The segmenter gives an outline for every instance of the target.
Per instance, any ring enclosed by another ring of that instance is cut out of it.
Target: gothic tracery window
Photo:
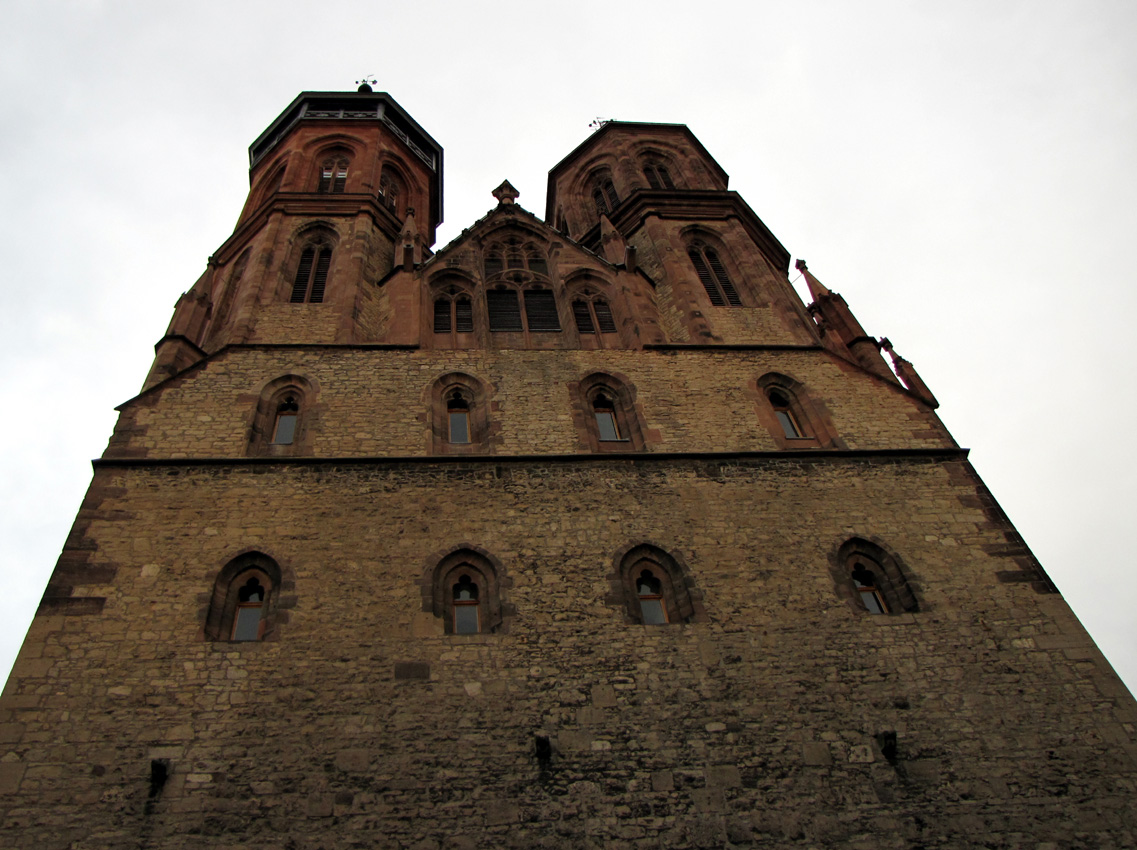
[[[330,157],[324,160],[320,169],[320,175],[317,189],[318,193],[344,193],[348,171],[348,158],[342,157]]]

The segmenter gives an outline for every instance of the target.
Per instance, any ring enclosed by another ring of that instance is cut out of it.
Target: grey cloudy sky
[[[507,177],[522,193],[518,203],[543,216],[546,171],[588,135],[592,118],[687,123],[786,247],[850,304],[870,334],[889,336],[942,401],[941,416],[1118,672],[1137,687],[1137,580],[1128,543],[1137,459],[1127,428],[1134,420],[1133,233],[1137,233],[1135,4],[1123,2],[669,2],[480,3],[238,2],[161,3],[150,0],[11,0],[0,37],[0,211],[5,236],[0,379],[8,408],[0,420],[0,676],[11,664],[114,422],[113,407],[137,393],[176,300],[231,231],[248,187],[246,147],[301,90],[350,90],[369,73],[446,148],[444,244],[495,204],[489,192]]]

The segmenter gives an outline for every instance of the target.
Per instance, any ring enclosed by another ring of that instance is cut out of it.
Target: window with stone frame
[[[882,545],[857,536],[845,542],[839,549],[833,559],[832,569],[835,584],[840,595],[847,599],[854,610],[873,615],[891,615],[915,612],[921,608],[908,570],[901,563],[898,557]]]
[[[308,454],[311,450],[311,432],[309,420],[314,392],[312,385],[307,379],[297,375],[285,375],[267,383],[261,392],[250,427],[249,454],[256,455],[289,456]]]
[[[235,558],[220,571],[214,582],[206,617],[204,632],[207,639],[222,642],[256,642],[275,637],[277,628],[282,621],[281,609],[291,604],[291,600],[283,601],[281,595],[283,581],[280,568],[273,559],[259,552],[251,552]]]
[[[449,286],[435,296],[433,307],[433,333],[438,334],[446,334],[455,333],[462,334],[474,332],[473,306],[471,295],[463,289],[453,286]]]
[[[750,386],[758,391],[759,399],[756,404],[759,420],[767,429],[779,448],[788,449],[833,448],[843,447],[843,442],[839,439],[824,405],[820,401],[813,398],[802,383],[782,373],[767,373]]]
[[[738,307],[742,306],[742,301],[725,265],[716,249],[702,242],[698,241],[688,247],[688,256],[705,291],[712,306],[721,306]]]
[[[632,546],[617,555],[609,600],[617,604],[623,611],[627,622],[651,626],[659,626],[692,622],[703,619],[702,595],[696,590],[687,570],[675,556],[660,547],[646,543]]]
[[[569,388],[580,405],[578,423],[584,445],[588,450],[596,452],[613,452],[642,451],[644,447],[643,432],[635,406],[633,389],[622,380],[613,375],[604,373],[595,373]]]
[[[452,635],[492,634],[505,630],[508,618],[513,615],[513,608],[503,601],[503,592],[509,585],[500,563],[483,550],[470,546],[463,546],[438,559],[429,567],[422,583],[424,608],[442,621],[443,633]]]
[[[453,372],[442,376],[436,380],[430,390],[432,450],[433,454],[479,454],[490,453],[495,442],[494,429],[489,415],[490,405],[488,387],[484,382],[468,374]]]
[[[347,157],[342,155],[335,155],[324,158],[320,166],[317,193],[344,193],[348,174],[349,162]]]

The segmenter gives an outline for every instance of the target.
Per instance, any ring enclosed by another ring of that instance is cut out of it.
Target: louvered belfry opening
[[[572,311],[578,333],[616,333],[616,326],[610,306],[604,298],[592,296],[586,290],[580,298],[575,299],[572,304]]]
[[[713,306],[742,306],[742,302],[723,264],[713,248],[696,244],[688,250],[688,255],[705,290]]]
[[[649,184],[652,189],[674,189],[675,186],[666,167],[658,163],[649,163],[644,168],[644,172]]]
[[[303,252],[298,266],[290,299],[291,303],[321,303],[324,299],[331,258],[331,247],[324,245],[309,245]]]
[[[515,332],[524,330],[522,322],[520,304],[516,290],[504,287],[487,291],[486,295],[490,332]]]
[[[552,291],[543,288],[536,287],[524,290],[525,310],[529,332],[554,331],[561,330],[555,299]]]

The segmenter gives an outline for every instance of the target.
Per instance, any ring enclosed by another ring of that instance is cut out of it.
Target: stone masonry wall
[[[841,441],[850,449],[942,448],[955,445],[932,412],[900,390],[822,351],[563,351],[414,351],[283,348],[233,349],[125,405],[108,452],[112,456],[187,457],[242,457],[248,453],[249,433],[261,387],[282,375],[299,374],[320,386],[310,421],[312,454],[317,457],[426,455],[430,448],[429,390],[435,380],[449,372],[466,372],[490,385],[491,421],[498,424],[500,439],[492,449],[496,454],[575,453],[587,450],[573,421],[571,384],[596,371],[620,376],[635,388],[636,403],[652,451],[762,451],[778,449],[773,436],[757,419],[756,405],[763,404],[752,384],[767,371],[782,372],[805,384],[811,399],[826,410]]]
[[[1013,531],[992,513],[967,464],[942,458],[767,457],[733,461],[593,458],[551,463],[476,461],[100,466],[64,557],[86,559],[71,577],[76,616],[39,615],[7,687],[0,717],[0,846],[16,848],[397,848],[576,847],[1121,848],[1137,842],[1135,705],[1058,596],[997,575],[1013,566]],[[233,556],[250,548],[271,555],[290,578],[290,607],[271,641],[236,644],[203,639],[205,609],[214,577]],[[423,603],[419,583],[439,557],[461,544],[482,547],[502,564],[509,614],[499,634],[448,637]],[[684,562],[705,612],[696,622],[653,627],[629,625],[610,597],[613,558],[628,545],[652,542]],[[829,566],[837,548],[854,534],[878,541],[902,560],[921,607],[917,613],[871,617],[838,596]],[[169,760],[170,779],[151,793],[153,759]],[[551,758],[535,758],[536,735],[550,738]]]

